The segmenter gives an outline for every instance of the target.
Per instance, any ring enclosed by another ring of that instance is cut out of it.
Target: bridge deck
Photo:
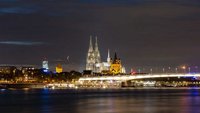
[[[90,77],[82,77],[78,80],[81,81],[83,81],[88,80],[93,81],[97,80],[96,81],[100,80],[104,81],[102,80],[112,80],[123,81],[137,79],[153,78],[161,78],[176,77],[200,77],[200,74],[158,74],[150,75],[152,74],[148,74],[146,75],[124,75],[110,76],[106,76]]]

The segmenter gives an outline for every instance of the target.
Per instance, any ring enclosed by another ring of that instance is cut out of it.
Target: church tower
[[[118,74],[122,72],[122,68],[121,61],[118,57],[117,59],[117,54],[115,53],[114,59],[111,59],[110,56],[110,52],[108,48],[108,53],[107,60],[106,62],[102,62],[101,59],[101,57],[98,45],[98,40],[96,35],[95,40],[94,47],[92,41],[92,36],[90,36],[89,48],[88,51],[86,61],[86,70],[89,70],[93,72],[94,73],[103,73],[110,74],[110,73],[114,74]]]
[[[117,56],[116,51],[114,57],[114,58],[111,64],[110,71],[112,74],[119,74],[123,71],[121,70],[122,68],[121,61]]]
[[[108,48],[108,52],[107,61],[109,64],[111,61],[110,54],[110,50]]]
[[[98,42],[97,37],[96,35],[96,39],[94,53],[95,59],[95,63],[100,63],[101,61],[100,53],[98,47]]]
[[[92,36],[90,36],[89,50],[88,50],[86,62],[86,70],[90,70],[93,71],[95,67],[95,57],[93,47],[92,40]]]
[[[98,43],[97,36],[94,38],[96,38],[95,43],[94,53],[95,63],[95,67],[94,72],[98,73],[101,72],[101,59],[99,50],[98,45]]]

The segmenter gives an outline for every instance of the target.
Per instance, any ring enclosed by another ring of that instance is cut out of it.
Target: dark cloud
[[[0,44],[13,45],[27,46],[41,45],[44,43],[40,42],[28,42],[14,41],[1,41]]]
[[[29,14],[35,12],[35,9],[28,8],[18,7],[13,7],[9,8],[2,8],[0,9],[0,13],[3,13],[1,14],[6,13],[10,13],[23,14]]]

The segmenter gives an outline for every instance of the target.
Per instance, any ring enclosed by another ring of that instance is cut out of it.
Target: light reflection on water
[[[0,112],[3,113],[200,113],[199,107],[200,105],[200,89],[192,89],[188,88],[186,89],[101,89],[103,90],[97,89],[87,89],[89,90],[82,89],[74,90],[70,89],[66,90],[50,90],[46,89],[42,90],[0,90]]]

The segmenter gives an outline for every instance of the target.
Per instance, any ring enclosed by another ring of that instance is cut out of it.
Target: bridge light
[[[181,68],[185,70],[186,68],[186,66],[182,66]]]
[[[186,66],[185,66],[180,67],[184,70],[184,73],[186,73]]]

